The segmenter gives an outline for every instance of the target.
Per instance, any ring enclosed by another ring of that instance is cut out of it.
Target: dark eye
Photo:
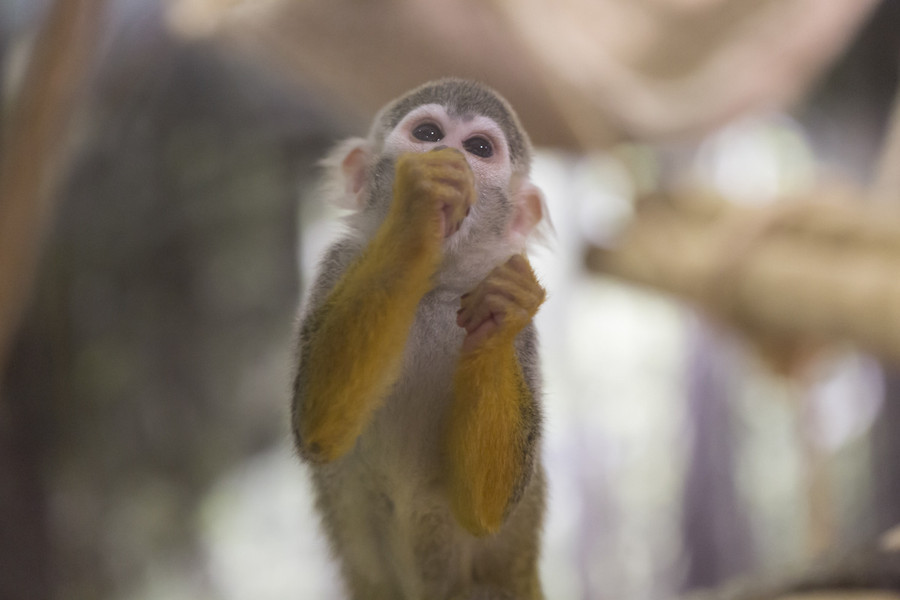
[[[464,142],[464,148],[469,152],[475,155],[483,158],[487,158],[493,156],[493,147],[489,141],[482,137],[473,137]]]
[[[435,125],[430,123],[426,123],[416,127],[412,133],[415,138],[422,141],[431,142],[437,142],[444,138],[444,133]]]

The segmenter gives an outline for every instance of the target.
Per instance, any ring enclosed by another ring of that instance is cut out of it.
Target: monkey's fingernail
[[[461,298],[463,300],[470,296],[470,293],[466,293],[462,295]]]
[[[465,216],[467,216],[468,217],[471,211],[471,207],[468,207],[466,211]]]
[[[462,308],[460,308],[460,309],[456,311],[457,316],[461,315],[464,309]]]

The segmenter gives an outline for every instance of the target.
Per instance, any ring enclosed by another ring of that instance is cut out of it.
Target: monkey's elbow
[[[309,442],[305,440],[299,439],[296,442],[296,447],[299,455],[302,460],[308,463],[315,464],[327,464],[341,457],[344,453],[336,452],[331,448],[326,447],[317,442]]]
[[[332,462],[336,457],[332,454],[323,450],[323,449],[319,444],[314,443],[310,444],[302,444],[298,445],[298,448],[300,456],[304,461],[313,464],[326,464]]]
[[[476,537],[483,538],[497,533],[505,523],[509,512],[508,507],[505,502],[490,501],[485,499],[467,498],[456,497],[453,506],[453,511],[458,522],[467,532]]]
[[[335,460],[339,455],[333,443],[327,443],[329,437],[322,424],[317,424],[311,421],[300,391],[299,380],[298,376],[292,403],[291,428],[293,435],[295,449],[300,458],[305,462],[316,464],[323,464]]]
[[[501,515],[500,517],[483,514],[470,513],[466,514],[462,514],[458,512],[456,516],[459,523],[468,533],[477,538],[484,538],[497,533],[504,523],[505,519]]]
[[[314,464],[327,464],[340,458],[348,452],[350,445],[325,434],[320,428],[305,430],[295,424],[294,431],[295,445],[300,456],[304,461]]]
[[[348,421],[334,411],[316,410],[316,404],[310,405],[308,398],[304,399],[299,395],[295,395],[293,404],[292,427],[295,447],[301,459],[308,463],[321,464],[333,462],[348,453],[354,446],[359,435],[359,431],[353,427],[353,423]]]

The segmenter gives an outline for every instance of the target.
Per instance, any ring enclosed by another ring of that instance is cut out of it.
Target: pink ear
[[[360,146],[354,146],[347,154],[341,163],[341,167],[346,183],[346,191],[353,194],[358,194],[362,188],[365,181],[368,158],[368,154],[364,148]]]
[[[516,233],[523,236],[527,236],[544,217],[544,204],[540,190],[536,186],[526,180],[516,193],[514,198],[516,205],[516,212],[511,227],[511,232]]]

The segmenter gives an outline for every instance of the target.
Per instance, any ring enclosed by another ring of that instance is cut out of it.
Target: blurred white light
[[[796,194],[812,186],[815,170],[815,161],[809,142],[797,123],[782,115],[749,117],[735,122],[725,127],[705,140],[698,153],[696,171],[704,183],[710,184],[724,196],[735,201],[749,203],[765,203],[782,196]]]
[[[875,360],[860,354],[851,354],[831,363],[829,367],[811,387],[812,415],[813,425],[817,446],[833,452],[864,435],[869,431],[880,411],[884,393],[880,368]]]
[[[299,598],[339,598],[339,587],[337,571],[313,510],[313,495],[307,475],[288,447],[281,447],[250,460],[219,482],[207,497],[201,510],[201,530],[208,561],[208,572],[214,588],[224,600],[274,600],[284,598],[286,593]]]

